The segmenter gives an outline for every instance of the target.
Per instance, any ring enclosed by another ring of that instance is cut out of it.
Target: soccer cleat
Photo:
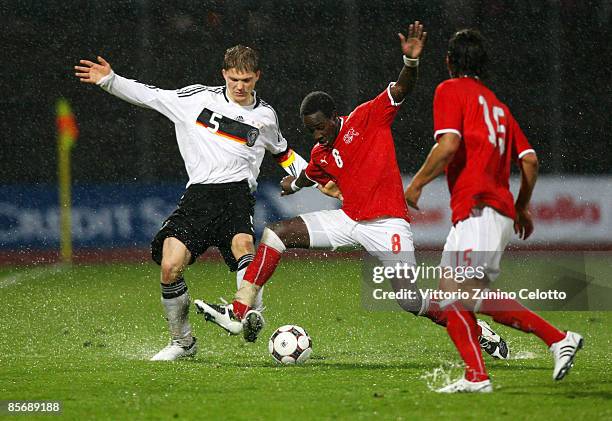
[[[260,311],[256,310],[249,310],[242,321],[243,329],[243,334],[245,341],[250,342],[255,342],[259,334],[265,325],[265,321]]]
[[[194,336],[191,344],[187,346],[182,345],[176,340],[172,340],[169,345],[164,348],[149,360],[152,361],[172,361],[176,360],[180,358],[194,356],[197,352],[197,340]]]
[[[222,305],[205,303],[204,301],[195,299],[194,304],[199,314],[203,314],[205,321],[212,322],[216,324],[225,330],[231,335],[239,335],[243,330],[243,323],[233,314],[232,304],[226,304]]]
[[[499,335],[493,331],[488,323],[482,320],[476,320],[481,329],[481,334],[479,337],[479,343],[482,349],[488,353],[492,357],[498,359],[509,359],[510,353],[508,346],[504,339]]]
[[[555,363],[553,373],[553,380],[560,380],[564,378],[572,367],[575,356],[578,350],[582,348],[584,341],[582,336],[573,332],[567,331],[566,336],[564,339],[551,345],[550,350],[553,355],[554,361]]]
[[[489,379],[479,382],[472,382],[463,378],[449,385],[444,387],[437,390],[438,393],[488,393],[493,392],[493,388],[490,380]]]

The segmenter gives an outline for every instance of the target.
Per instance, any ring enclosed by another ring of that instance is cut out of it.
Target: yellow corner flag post
[[[71,110],[69,102],[64,98],[59,98],[56,104],[56,120],[58,136],[57,148],[58,154],[59,207],[60,211],[60,259],[62,263],[72,263],[72,240],[71,217],[71,150],[78,136],[78,130],[75,117]]]

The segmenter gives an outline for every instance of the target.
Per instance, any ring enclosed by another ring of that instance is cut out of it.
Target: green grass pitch
[[[612,380],[609,312],[551,312],[545,315],[561,327],[583,333],[586,347],[579,354],[571,374],[561,382],[552,382],[552,360],[547,349],[536,337],[492,324],[508,341],[514,354],[521,358],[505,362],[486,359],[495,386],[495,394],[441,396],[429,390],[446,375],[460,377],[459,357],[443,329],[424,319],[400,312],[366,312],[360,305],[360,262],[332,260],[315,262],[283,261],[268,287],[266,298],[266,329],[257,344],[245,344],[240,337],[230,337],[191,311],[192,328],[200,343],[196,358],[170,363],[146,361],[169,340],[159,300],[158,267],[151,263],[78,266],[70,268],[0,269],[0,400],[59,400],[64,404],[61,418],[70,419],[342,419],[589,419],[612,419]],[[302,325],[312,337],[314,353],[304,366],[279,367],[267,353],[267,339],[276,327],[288,323]],[[187,270],[186,277],[192,298],[231,298],[236,282],[221,263],[197,263]],[[512,273],[512,264],[506,262],[505,273]]]

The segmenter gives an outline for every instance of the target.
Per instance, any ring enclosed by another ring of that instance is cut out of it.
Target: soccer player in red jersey
[[[502,254],[514,231],[524,240],[534,231],[529,206],[530,199],[537,178],[538,164],[536,154],[509,110],[482,81],[487,60],[483,37],[476,30],[461,30],[450,39],[446,61],[451,78],[437,86],[434,98],[434,137],[436,142],[425,162],[406,189],[405,196],[409,205],[416,208],[423,187],[445,171],[451,196],[452,220],[453,225],[447,238],[441,264],[445,268],[484,267],[484,276],[472,278],[461,283],[450,277],[442,278],[440,288],[446,292],[469,291],[473,288],[486,290],[499,274],[499,264]],[[576,333],[561,331],[513,299],[455,300],[451,298],[440,303],[447,319],[447,330],[466,365],[465,378],[438,391],[446,393],[463,392],[491,392],[492,388],[478,345],[477,325],[474,312],[490,315],[495,321],[538,336],[549,346],[555,361],[553,378],[560,381],[571,368],[576,351],[581,348],[584,339]],[[521,171],[521,186],[515,203],[509,189],[510,161],[516,161]]]
[[[342,194],[343,204],[342,209],[313,212],[269,225],[264,231],[255,258],[249,267],[232,304],[223,307],[196,299],[195,306],[209,320],[231,332],[237,330],[236,325],[242,323],[246,337],[253,341],[263,327],[263,319],[259,311],[253,308],[254,297],[275,271],[283,251],[292,248],[335,250],[347,246],[360,246],[377,258],[386,266],[415,265],[414,250],[408,212],[401,177],[396,158],[391,126],[401,103],[415,85],[419,60],[426,38],[422,25],[418,21],[409,27],[408,37],[399,34],[405,64],[396,82],[391,84],[375,98],[360,105],[347,116],[338,116],[334,101],[330,95],[319,91],[308,94],[302,102],[300,112],[303,122],[315,141],[308,167],[297,177],[288,176],[281,181],[282,195],[289,195],[305,187],[317,184],[328,188],[330,195]],[[446,325],[445,313],[441,312],[438,303],[418,295],[415,299],[398,300],[401,307],[406,311],[429,318],[440,325]],[[496,358],[507,358],[507,348],[504,341],[485,326],[478,326],[478,334],[486,351]],[[406,280],[391,279],[393,287],[396,291],[407,287]]]

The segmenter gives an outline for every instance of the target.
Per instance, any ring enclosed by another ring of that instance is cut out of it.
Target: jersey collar
[[[227,88],[225,85],[223,88],[223,95],[227,103],[237,105],[237,106],[251,110],[258,107],[260,104],[260,100],[257,95],[256,91],[253,91],[254,100],[253,104],[249,105],[243,106],[231,100],[227,94]]]

